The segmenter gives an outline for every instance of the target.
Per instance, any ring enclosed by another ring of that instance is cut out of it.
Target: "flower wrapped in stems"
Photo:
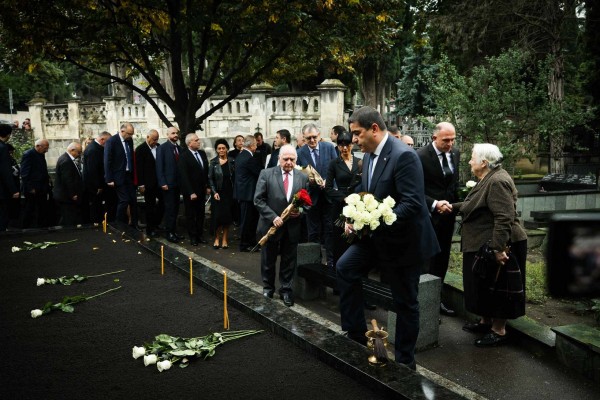
[[[324,186],[325,182],[315,168],[310,165],[305,166],[301,166],[297,165],[294,168],[299,171],[305,174],[310,179],[308,180],[314,181],[314,183],[320,186]]]
[[[227,342],[262,332],[262,330],[242,330],[238,331],[230,331],[218,333],[213,333],[205,336],[190,338],[184,338],[161,334],[155,337],[153,342],[144,344],[144,346],[134,346],[132,350],[132,357],[136,359],[143,356],[145,366],[156,364],[159,372],[169,369],[174,364],[179,363],[180,368],[184,368],[188,366],[191,359],[196,358],[206,359],[215,355],[217,347]]]
[[[381,201],[371,194],[366,192],[350,194],[345,200],[347,205],[343,207],[342,214],[336,222],[337,226],[344,227],[345,222],[353,225],[354,233],[347,235],[345,232],[342,236],[350,243],[357,237],[360,239],[371,231],[375,230],[383,223],[386,225],[391,225],[396,221],[397,217],[393,210],[396,203],[394,199],[390,196]]]
[[[303,209],[308,210],[312,205],[312,201],[308,192],[306,189],[301,189],[294,195],[291,203],[285,208],[280,217],[284,222],[288,220],[290,215],[293,211],[297,211],[302,212]],[[270,237],[277,231],[278,227],[272,226],[267,232],[260,240],[256,246],[251,250],[253,251],[259,246],[264,246]]]
[[[26,241],[23,242],[24,246],[21,247],[13,246],[11,250],[13,253],[21,251],[29,251],[35,249],[45,249],[49,247],[72,242],[77,241],[77,239],[61,242],[46,242],[34,243]]]
[[[37,278],[37,286],[41,286],[45,284],[55,284],[70,285],[73,283],[79,283],[91,278],[99,277],[123,272],[126,270],[119,270],[117,271],[109,272],[101,274],[83,276],[85,275],[75,275],[70,277],[64,276],[56,278]]]
[[[474,180],[470,180],[466,182],[465,186],[459,189],[458,192],[458,197],[460,201],[464,201],[467,196],[470,192],[477,184]]]
[[[42,309],[36,309],[31,311],[31,317],[36,318],[49,313],[54,310],[59,310],[68,313],[73,313],[74,309],[73,305],[81,302],[89,300],[119,289],[121,288],[121,286],[90,296],[81,295],[75,296],[68,296],[64,297],[62,301],[57,303],[47,302]]]

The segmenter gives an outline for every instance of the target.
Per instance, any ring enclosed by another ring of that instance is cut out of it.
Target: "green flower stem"
[[[127,270],[120,270],[112,272],[111,272],[95,275],[91,275],[85,276],[88,278],[98,277],[105,276],[107,275],[120,273],[125,271]]]
[[[85,300],[89,300],[94,298],[105,294],[119,289],[123,286],[118,286],[120,287],[113,288],[103,292],[92,296],[86,297]]]

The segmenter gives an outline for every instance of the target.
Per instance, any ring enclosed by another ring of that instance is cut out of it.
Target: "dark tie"
[[[286,198],[287,200],[287,195],[289,186],[289,182],[288,177],[289,179],[289,174],[288,172],[284,172],[284,174],[283,185]]]
[[[313,153],[314,157],[315,167],[318,168],[319,166],[320,160],[319,153],[318,149],[313,149]]]
[[[78,158],[74,159],[74,162],[80,175],[82,175],[82,167],[80,159],[76,159]]]
[[[125,149],[126,151],[127,171],[133,172],[133,168],[131,150],[127,141],[124,141]]]
[[[178,161],[179,157],[178,147],[175,144],[174,147],[174,151],[173,149],[175,160]]]
[[[453,173],[449,166],[446,153],[441,153],[440,155],[442,158],[442,164],[444,176],[451,176]]]
[[[369,179],[368,183],[369,191],[371,188],[372,178],[374,167],[375,161],[378,155],[374,154],[371,154],[370,162],[369,167]]]
[[[198,152],[194,152],[196,158],[201,167],[203,167],[203,164],[199,156]]]

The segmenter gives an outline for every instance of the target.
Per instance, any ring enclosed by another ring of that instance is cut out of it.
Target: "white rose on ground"
[[[37,309],[31,311],[31,316],[32,318],[36,318],[44,314],[43,313],[41,310]]]
[[[43,278],[38,278],[37,281],[37,286],[40,286],[45,284],[45,279]]]
[[[394,199],[390,196],[387,196],[383,201],[383,203],[387,205],[388,207],[392,208],[394,207],[396,203]]]
[[[11,250],[13,253],[16,252],[21,251],[21,248],[14,246],[13,246]]]
[[[134,359],[136,359],[140,357],[145,355],[145,351],[146,352],[144,347],[140,347],[134,346],[132,350],[132,355]]]
[[[356,193],[352,193],[354,194],[351,194],[345,198],[345,202],[350,205],[356,205],[360,200],[360,196]]]
[[[475,181],[471,180],[470,180],[468,181],[467,181],[465,185],[467,188],[471,188],[475,187],[477,183]]]
[[[154,364],[158,363],[157,362],[157,356],[154,354],[150,354],[152,355],[145,355],[144,358],[144,365],[146,366]]]
[[[167,360],[159,362],[156,364],[159,371],[160,372],[164,371],[162,370],[167,370],[171,368],[171,362]]]

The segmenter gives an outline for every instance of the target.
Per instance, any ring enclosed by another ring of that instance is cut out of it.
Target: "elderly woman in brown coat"
[[[478,182],[463,202],[452,204],[452,210],[462,215],[461,249],[463,253],[463,279],[465,306],[468,311],[481,316],[479,322],[465,325],[463,329],[470,332],[486,334],[481,338],[476,340],[475,345],[481,347],[496,346],[506,342],[506,332],[505,328],[507,320],[516,318],[525,314],[525,269],[527,250],[527,236],[520,224],[516,214],[517,191],[512,178],[501,166],[502,155],[497,146],[488,143],[474,145],[469,165]],[[487,276],[472,270],[479,250],[485,244],[489,246]]]

